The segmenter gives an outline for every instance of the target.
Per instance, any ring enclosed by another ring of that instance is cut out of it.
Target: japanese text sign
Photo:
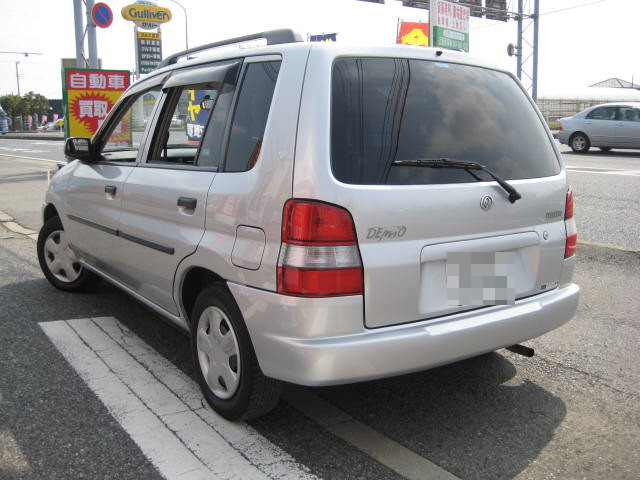
[[[65,69],[63,76],[63,93],[65,104],[67,120],[65,124],[67,137],[92,137],[104,120],[110,110],[130,84],[129,71],[99,70]]]
[[[469,27],[470,9],[464,6],[442,0],[432,0],[430,14],[430,22],[432,26],[432,45],[436,47],[441,47],[465,51],[469,52]]]
[[[162,46],[161,33],[144,32],[136,31],[136,42],[137,64],[139,73],[144,74],[148,73],[155,69],[162,61]]]

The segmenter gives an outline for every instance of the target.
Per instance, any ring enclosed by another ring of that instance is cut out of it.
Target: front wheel
[[[81,265],[71,247],[66,233],[59,217],[55,216],[48,220],[40,230],[37,243],[37,254],[40,266],[47,280],[55,287],[61,290],[75,292],[83,291],[98,281],[98,277]]]
[[[193,310],[191,326],[191,348],[197,379],[206,400],[215,411],[229,420],[252,419],[267,413],[274,408],[278,401],[281,391],[281,382],[264,376],[259,366],[241,313],[234,299],[224,285],[217,284],[204,289],[198,296]]]
[[[589,150],[590,146],[590,142],[588,138],[585,134],[581,133],[574,133],[571,138],[569,144],[573,151],[577,153],[585,153]]]

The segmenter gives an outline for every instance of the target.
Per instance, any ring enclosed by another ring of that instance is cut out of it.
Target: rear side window
[[[587,119],[606,120],[615,120],[618,109],[617,107],[603,107],[592,110],[586,117]]]
[[[269,62],[250,63],[246,69],[233,119],[227,152],[225,171],[230,172],[239,172],[251,169],[254,165],[259,155],[272,99],[280,67],[280,61],[273,61]]]
[[[342,182],[354,184],[434,184],[472,182],[478,180],[492,180],[485,172],[400,166],[391,166],[394,160],[441,159],[462,160],[480,163],[507,180],[545,177],[559,173],[559,165],[547,133],[526,95],[514,80],[507,74],[483,68],[430,61],[386,58],[342,58],[335,61],[333,68],[332,95],[331,159],[334,176]]]

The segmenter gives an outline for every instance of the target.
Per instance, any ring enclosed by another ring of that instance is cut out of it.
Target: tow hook
[[[514,353],[527,357],[532,357],[536,354],[535,353],[534,349],[520,344],[516,344],[505,348],[508,350]]]

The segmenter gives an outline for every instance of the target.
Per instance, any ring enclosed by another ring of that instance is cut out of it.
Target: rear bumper
[[[434,320],[367,330],[363,325],[363,298],[359,296],[324,299],[313,299],[289,297],[230,283],[229,287],[243,312],[259,363],[265,375],[296,384],[318,386],[357,382],[419,371],[471,357],[539,336],[566,323],[575,314],[579,296],[579,286],[572,284],[523,300],[517,301],[515,305],[490,307]]]
[[[560,131],[555,132],[554,136],[557,138],[560,143],[564,144],[568,144],[569,134],[570,132],[564,130],[560,130]]]

